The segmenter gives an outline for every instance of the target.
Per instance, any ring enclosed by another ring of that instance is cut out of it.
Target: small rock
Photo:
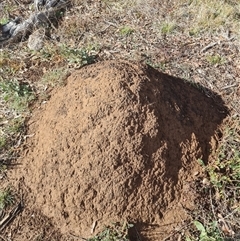
[[[205,177],[202,181],[203,184],[207,186],[211,185],[210,184],[210,181],[206,178]]]
[[[29,36],[28,43],[28,45],[29,49],[33,50],[38,51],[43,48],[44,44],[44,39],[45,35],[43,31],[40,30],[42,29],[39,29]]]

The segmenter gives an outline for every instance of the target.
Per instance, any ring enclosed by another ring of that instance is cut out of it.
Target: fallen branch
[[[23,204],[21,200],[16,207],[7,215],[0,221],[0,232],[6,228],[15,218],[18,214],[20,214],[23,209]]]
[[[20,18],[17,18],[1,26],[1,32],[2,36],[0,36],[0,48],[2,48],[13,43],[15,43],[21,41],[31,34],[34,29],[44,25],[47,26],[51,25],[53,19],[56,19],[56,15],[57,11],[64,9],[70,4],[70,0],[53,0],[45,2],[41,1],[41,4],[39,3],[40,1],[36,0],[35,3],[35,7],[37,11],[37,12],[33,13],[29,18],[22,22],[21,23]],[[39,5],[45,4],[45,10],[41,11],[38,11],[39,7]]]
[[[213,42],[215,43],[211,43],[206,46],[200,51],[201,53],[205,52],[213,47],[219,43],[217,42]]]

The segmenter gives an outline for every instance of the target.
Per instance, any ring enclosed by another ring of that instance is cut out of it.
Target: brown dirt
[[[27,143],[28,147],[20,161],[23,165],[12,173],[13,179],[25,187],[26,195],[26,206],[33,210],[41,209],[42,214],[48,218],[56,228],[60,230],[63,240],[70,240],[71,233],[83,237],[87,237],[91,235],[92,224],[97,221],[96,234],[105,224],[126,219],[133,223],[144,224],[139,226],[139,232],[145,239],[154,240],[162,240],[168,236],[171,231],[182,225],[183,220],[189,218],[186,210],[194,209],[194,199],[197,195],[192,189],[192,184],[202,170],[196,159],[201,159],[207,162],[211,151],[215,146],[215,134],[227,112],[219,96],[214,99],[208,97],[200,90],[181,80],[159,72],[148,66],[132,62],[120,61],[107,61],[84,67],[74,73],[68,78],[66,86],[62,87],[53,93],[51,99],[37,111],[33,115],[29,122],[29,134],[35,134]]]

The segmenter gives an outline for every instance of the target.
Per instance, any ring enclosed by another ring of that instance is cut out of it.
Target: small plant
[[[123,224],[117,223],[112,224],[112,225],[105,228],[104,231],[103,231],[94,237],[86,240],[89,241],[128,241],[130,240],[128,236],[128,230],[134,225],[124,222]]]
[[[161,33],[165,35],[170,34],[176,29],[176,24],[172,22],[166,22],[162,24],[161,29]]]
[[[27,83],[21,83],[16,80],[10,80],[8,81],[4,81],[0,82],[0,94],[4,101],[13,109],[18,112],[21,112],[26,110],[30,101],[34,100],[34,95],[32,90],[29,84]]]
[[[134,32],[134,30],[129,26],[124,26],[120,28],[120,34],[123,36],[128,36]]]
[[[210,55],[206,57],[208,62],[213,65],[220,65],[225,63],[225,59],[219,55]]]
[[[4,173],[7,169],[7,166],[4,162],[0,161],[0,174]]]
[[[13,135],[21,131],[23,127],[24,123],[24,119],[23,117],[20,117],[16,118],[12,119],[14,120],[9,121],[9,124],[6,129],[6,134],[11,135]]]
[[[59,69],[55,69],[47,71],[43,76],[41,80],[43,84],[47,84],[53,87],[57,85],[64,85],[64,82],[67,76],[68,76],[68,72],[67,70],[62,68],[57,68]]]
[[[3,148],[6,144],[6,137],[2,134],[0,137],[0,148]]]
[[[54,62],[63,63],[67,64],[70,67],[78,68],[88,64],[94,63],[96,58],[96,54],[92,54],[93,51],[94,53],[96,49],[95,48],[93,44],[91,49],[90,47],[87,48],[83,48],[81,49],[70,47],[66,45],[55,46],[51,46],[49,45],[42,49],[39,54],[41,59],[42,58],[46,60]]]
[[[89,64],[94,63],[96,56],[94,55],[89,54],[89,51],[85,49],[81,49],[73,48],[66,46],[62,46],[60,50],[60,55],[64,57],[64,59],[66,59],[69,65],[76,67],[81,67],[81,66]]]
[[[160,69],[161,71],[165,71],[166,63],[167,62],[162,61],[158,63],[156,63],[152,62],[149,58],[145,63],[150,66],[154,68]]]
[[[14,203],[14,196],[13,191],[9,188],[4,189],[6,190],[0,191],[0,211],[10,205]]]
[[[192,36],[197,36],[199,32],[199,29],[195,28],[193,28],[189,30],[189,35]]]
[[[197,230],[200,232],[199,237],[197,240],[201,241],[224,241],[224,240],[219,231],[217,224],[217,222],[213,222],[208,225],[208,227],[205,227],[202,223],[198,221],[194,221],[193,223]],[[197,239],[195,239],[188,237],[187,236],[186,241],[194,241]]]
[[[224,1],[214,0],[210,1],[204,0],[198,1],[200,0],[190,0],[181,10],[181,6],[177,9],[176,14],[177,16],[181,11],[183,19],[186,18],[186,22],[190,25],[188,31],[191,36],[206,32],[214,32],[229,24],[230,23],[233,30],[237,32],[239,28],[239,22],[236,18],[239,7],[239,1]]]
[[[0,24],[4,25],[4,24],[8,23],[9,20],[6,18],[4,17],[0,19]]]
[[[223,135],[221,140],[219,144],[220,145],[216,154],[216,158],[214,162],[209,164],[206,168],[207,172],[209,173],[210,179],[215,188],[219,189],[219,193],[224,192],[224,188],[227,186],[234,186],[236,190],[240,189],[240,185],[239,181],[240,177],[240,141],[239,143],[240,137],[240,124],[239,120],[231,121],[231,126],[226,127],[223,131]]]

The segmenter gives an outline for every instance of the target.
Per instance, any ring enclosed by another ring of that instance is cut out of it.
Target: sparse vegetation
[[[199,239],[196,240],[203,241],[223,241],[223,240],[218,228],[217,223],[216,221],[212,223],[209,223],[209,225],[206,229],[202,223],[198,221],[194,221],[194,224],[196,228],[200,233],[199,235]],[[195,239],[192,239],[188,237],[187,236],[186,241],[195,241]]]
[[[225,59],[219,55],[210,55],[212,56],[207,56],[207,60],[210,64],[215,65],[219,65],[224,63],[225,61]]]
[[[210,33],[221,31],[234,31],[238,35],[239,22],[236,20],[238,15],[238,11],[240,4],[238,0],[229,1],[219,0],[221,1],[215,0],[210,2],[206,0],[192,0],[184,3],[181,0],[182,6],[180,3],[180,9],[177,10],[176,15],[179,15],[180,12],[182,12],[182,18],[186,20],[185,24],[187,23],[189,33],[196,35],[204,33]]]
[[[124,224],[115,223],[110,226],[106,227],[105,228],[102,232],[92,238],[86,240],[89,241],[130,241],[128,233],[129,229],[133,227],[133,224],[123,223]]]
[[[11,109],[18,113],[21,113],[27,109],[29,104],[34,98],[34,94],[31,88],[28,83],[20,82],[15,79],[11,80],[4,80],[0,82],[0,91],[2,98],[5,102]]]
[[[42,83],[45,85],[51,85],[49,86],[53,87],[57,85],[64,85],[64,82],[67,76],[68,76],[68,72],[67,70],[62,68],[57,68],[59,69],[54,69],[45,73],[41,79]]]
[[[13,204],[14,202],[14,195],[12,190],[10,189],[12,188],[7,187],[9,188],[7,188],[4,190],[0,190],[0,211],[9,206]]]
[[[134,31],[131,27],[127,26],[124,26],[120,28],[120,34],[124,36],[127,36],[133,33]]]
[[[161,27],[161,33],[166,35],[167,34],[171,34],[174,30],[176,28],[176,24],[173,22],[164,22]]]
[[[232,126],[230,124],[223,129],[223,134],[222,138],[220,142],[220,146],[217,151],[216,155],[216,159],[207,168],[208,172],[210,176],[210,179],[215,188],[218,190],[219,194],[226,195],[226,188],[231,188],[235,189],[236,196],[240,195],[240,181],[239,183],[240,177],[240,121],[233,118]]]

